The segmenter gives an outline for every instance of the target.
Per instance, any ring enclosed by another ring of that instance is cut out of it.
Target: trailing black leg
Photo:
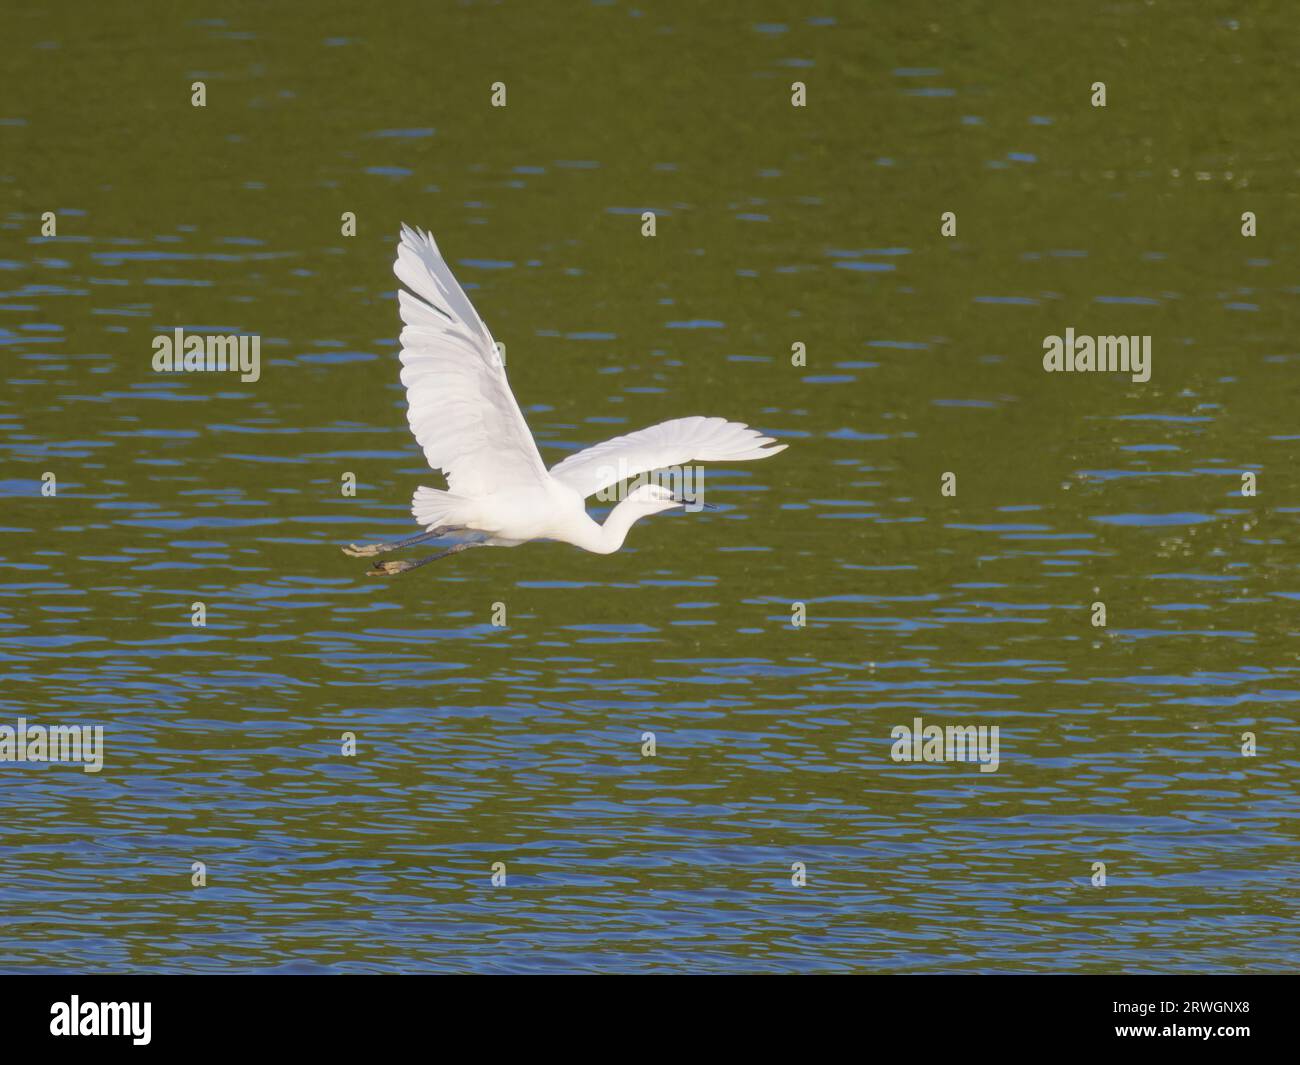
[[[400,540],[366,545],[359,545],[353,544],[343,548],[343,552],[352,557],[371,557],[375,555],[412,546],[458,531],[460,527],[450,526],[441,526]]]
[[[414,562],[408,561],[378,561],[366,574],[374,576],[389,576],[407,572],[470,548],[483,545],[471,542],[466,542],[455,545],[447,550]]]

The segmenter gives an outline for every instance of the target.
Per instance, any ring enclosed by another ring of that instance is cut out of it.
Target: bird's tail
[[[449,492],[421,486],[415,492],[412,499],[411,511],[417,522],[424,527],[464,525],[468,500]]]

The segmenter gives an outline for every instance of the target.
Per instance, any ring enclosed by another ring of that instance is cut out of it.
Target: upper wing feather
[[[472,497],[544,480],[546,471],[531,434],[507,382],[504,367],[492,337],[441,256],[431,235],[404,225],[393,272],[414,294],[399,290],[400,313],[405,326],[401,334],[401,380],[406,389],[409,424],[430,465],[446,475],[451,492]]]
[[[552,468],[549,474],[576,490],[585,498],[604,488],[637,474],[696,461],[744,461],[766,457],[784,450],[788,445],[768,446],[776,442],[741,423],[697,416],[667,421],[623,436],[616,437],[567,457]]]

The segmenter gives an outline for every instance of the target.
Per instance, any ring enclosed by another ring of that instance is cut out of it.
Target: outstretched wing
[[[549,474],[576,490],[585,498],[604,488],[641,473],[696,461],[744,461],[768,457],[785,449],[788,445],[768,446],[776,442],[741,423],[699,416],[671,420],[622,436],[616,437],[567,457],[552,468]]]
[[[405,326],[401,334],[401,380],[407,392],[409,426],[432,468],[446,474],[449,489],[458,495],[475,496],[544,481],[546,471],[531,434],[507,382],[504,367],[491,336],[441,256],[431,235],[404,225],[393,272],[412,292],[399,290],[400,313]]]

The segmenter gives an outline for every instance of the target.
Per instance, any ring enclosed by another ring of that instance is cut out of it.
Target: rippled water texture
[[[317,2],[310,13],[272,5],[62,5],[6,11],[0,122],[0,723],[103,725],[105,767],[0,762],[0,967],[30,971],[1281,971],[1297,964],[1297,605],[1297,32],[1288,4],[766,5],[520,5]],[[430,227],[497,338],[545,460],[665,418],[704,413],[749,422],[791,445],[778,459],[708,469],[705,497],[720,510],[649,518],[608,558],[553,544],[470,552],[394,581],[372,581],[339,544],[406,533],[411,490],[438,483],[405,428],[392,258],[400,221]],[[152,340],[175,330],[260,336],[262,376],[154,373]],[[1152,377],[1043,372],[1043,338],[1065,332],[1151,336]],[[893,761],[891,730],[914,722],[999,727],[1000,765]]]

